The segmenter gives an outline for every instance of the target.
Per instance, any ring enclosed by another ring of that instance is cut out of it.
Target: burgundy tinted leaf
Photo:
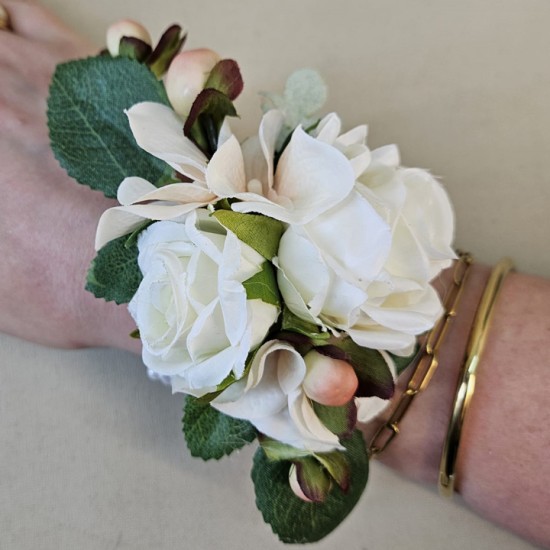
[[[356,394],[357,397],[368,397],[375,396],[385,399],[390,399],[393,395],[395,387],[392,374],[386,362],[380,352],[376,350],[362,347],[358,345],[350,338],[346,337],[336,343],[332,344],[328,349],[323,351],[325,347],[317,348],[321,353],[334,354],[344,353],[344,357],[337,357],[344,359],[352,365],[360,382]],[[339,352],[334,349],[334,347],[339,348]]]
[[[349,490],[351,474],[350,466],[345,453],[338,451],[328,453],[324,453],[316,454],[315,457],[324,467],[332,478],[338,485],[345,494]]]
[[[179,25],[173,25],[164,32],[157,45],[147,60],[147,63],[154,74],[159,78],[166,72],[173,59],[179,52],[183,46],[188,34],[181,35],[182,30]]]
[[[217,149],[219,132],[226,116],[238,116],[231,100],[226,95],[219,91],[211,88],[206,88],[200,93],[195,100],[192,106],[184,127],[184,135],[193,141],[206,155],[211,156]]]
[[[152,49],[150,45],[136,37],[124,37],[120,40],[119,49],[119,56],[137,60],[137,61],[142,62],[146,60],[150,56]]]
[[[331,480],[325,471],[323,466],[313,457],[307,457],[294,462],[296,469],[297,478],[299,485],[306,497],[312,501],[317,503],[324,502],[331,488]]]
[[[225,94],[232,100],[236,99],[243,89],[243,81],[239,67],[236,61],[229,59],[224,59],[217,63],[212,70],[205,85],[205,88],[213,88]]]

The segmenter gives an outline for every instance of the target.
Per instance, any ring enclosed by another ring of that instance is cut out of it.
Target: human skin
[[[139,352],[139,342],[127,336],[135,327],[125,307],[98,300],[83,290],[83,281],[94,253],[93,246],[96,223],[101,213],[115,203],[99,193],[77,184],[62,171],[50,152],[45,116],[48,85],[56,64],[70,58],[94,54],[97,50],[33,1],[2,1],[9,11],[15,32],[0,32],[0,194],[0,331],[43,344],[58,347],[108,346]],[[482,515],[539,544],[550,546],[550,469],[546,461],[550,444],[550,409],[546,406],[550,357],[550,283],[546,280],[514,273],[508,277],[498,301],[488,343],[479,370],[475,395],[465,420],[457,466],[457,489],[467,503]],[[418,396],[401,424],[401,433],[379,459],[412,479],[432,483],[436,482],[440,455],[458,375],[473,317],[488,275],[488,268],[476,264],[471,272],[458,313],[442,349],[439,369],[427,390]],[[376,421],[364,428],[367,435],[376,427]]]

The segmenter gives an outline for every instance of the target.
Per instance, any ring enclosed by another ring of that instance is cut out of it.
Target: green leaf
[[[320,453],[315,455],[316,460],[321,463],[331,477],[345,493],[349,490],[350,476],[350,470],[346,452],[336,451],[329,453]]]
[[[212,70],[204,87],[207,88],[213,88],[227,95],[233,102],[243,90],[243,81],[239,67],[236,61],[229,59],[224,59],[217,63]]]
[[[163,86],[148,69],[137,61],[125,58],[95,57],[61,64],[57,67],[52,80],[48,102],[48,123],[52,149],[58,161],[68,174],[80,183],[101,191],[108,197],[116,197],[118,186],[126,176],[139,176],[155,183],[163,174],[166,165],[137,146],[129,126],[124,110],[141,101],[150,101],[168,104]]]
[[[114,301],[118,304],[128,303],[136,292],[142,279],[142,274],[137,263],[138,251],[137,244],[135,240],[126,246],[129,236],[123,236],[111,241],[102,248],[92,262],[87,275],[86,289],[99,298],[103,298],[107,301]]]
[[[247,299],[251,300],[255,299],[259,299],[266,303],[280,307],[280,298],[275,274],[273,265],[269,262],[264,262],[262,265],[262,270],[255,275],[242,283],[246,291]]]
[[[284,225],[279,221],[263,215],[257,214],[245,214],[228,210],[216,210],[213,215],[225,228],[233,232],[243,242],[249,245],[266,259],[271,260],[277,255],[280,239],[284,231]]]
[[[415,349],[411,355],[405,357],[394,355],[396,354],[388,353],[396,368],[396,371],[398,376],[408,367],[415,358],[419,350],[418,344]]]
[[[205,460],[218,459],[242,447],[256,438],[257,434],[256,430],[249,422],[233,418],[223,414],[207,404],[202,404],[195,398],[187,396],[184,409],[183,428],[187,444],[192,456],[199,457]]]
[[[359,385],[356,396],[361,397],[365,397],[376,396],[382,399],[388,399],[392,397],[395,389],[393,377],[386,361],[380,352],[376,350],[359,346],[350,338],[346,337],[335,344],[339,351],[345,355],[338,357],[349,362],[354,368],[359,380]]]
[[[262,435],[259,439],[262,448],[269,459],[273,461],[284,460],[293,460],[313,455],[310,451],[300,449]]]
[[[368,477],[368,459],[361,431],[356,431],[352,438],[343,442],[347,450],[346,456],[349,463],[350,475],[349,488],[347,492],[342,491],[338,486],[334,486],[323,503],[307,503],[298,498],[290,488],[288,480],[290,463],[283,461],[271,462],[260,447],[256,453],[252,473],[256,495],[256,503],[262,514],[264,519],[283,542],[292,543],[305,543],[318,541],[335,529],[351,511],[359,499],[366,485]]]
[[[295,332],[307,336],[314,341],[324,341],[330,339],[330,334],[327,332],[321,332],[320,327],[319,327],[313,323],[303,320],[290,311],[286,306],[283,310],[282,325],[282,330],[285,331]]]
[[[357,408],[353,399],[347,405],[337,407],[324,405],[311,401],[316,415],[327,428],[333,433],[337,435],[341,438],[349,437],[354,431],[357,421]]]

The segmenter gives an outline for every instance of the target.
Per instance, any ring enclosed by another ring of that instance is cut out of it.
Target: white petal
[[[168,163],[171,167],[194,180],[204,181],[204,176],[207,160],[205,156],[196,145],[183,134],[183,122],[173,110],[164,105],[151,102],[142,102],[131,107],[126,113],[128,117],[131,129],[137,144],[143,149],[154,156]]]
[[[135,177],[126,177],[121,183],[117,191],[117,199],[121,205],[129,205],[139,200],[144,195],[157,189],[153,184],[143,178]]]
[[[326,295],[329,289],[330,277],[327,267],[321,256],[320,252],[300,229],[292,226],[285,231],[280,241],[278,255],[278,265],[284,276],[298,293],[310,312],[310,316],[317,317],[322,310]],[[293,292],[290,288],[290,296],[287,295],[288,286],[284,280],[279,280],[280,289],[288,306],[292,308]]]
[[[278,308],[271,304],[266,303],[259,299],[247,300],[248,312],[251,334],[251,342],[250,346],[252,350],[261,344],[268,331],[278,318],[279,312]]]
[[[335,148],[307,135],[299,126],[293,133],[290,142],[279,160],[275,177],[274,191],[278,194],[277,202],[288,208],[288,201],[292,207],[291,217],[288,223],[307,223],[344,199],[353,188],[355,179],[352,167],[347,159]]]
[[[208,164],[206,175],[207,185],[211,191],[220,197],[235,197],[238,193],[246,192],[246,182],[244,168],[244,162],[241,148],[235,136],[231,136],[221,145],[213,156]]]
[[[346,331],[355,343],[366,348],[382,350],[386,350],[396,354],[405,349],[408,350],[415,344],[416,340],[415,336],[374,324],[372,325],[358,324]]]
[[[276,143],[284,122],[284,116],[282,112],[278,110],[269,110],[262,118],[259,130],[259,137],[260,145],[266,162],[267,176],[263,178],[259,181],[267,181],[268,189],[271,189],[273,185],[274,161],[274,155]]]
[[[387,298],[380,307],[372,306],[367,302],[363,307],[363,311],[379,324],[409,334],[419,334],[432,328],[434,324],[441,315],[443,311],[439,296],[430,285],[422,292],[394,294]]]
[[[341,130],[341,121],[336,113],[329,113],[322,119],[312,133],[318,140],[331,145],[337,140]]]
[[[373,419],[387,409],[390,404],[390,400],[385,400],[375,396],[371,397],[359,398],[355,400],[357,407],[357,422],[366,423]]]
[[[322,255],[339,276],[363,288],[378,275],[388,256],[391,244],[391,233],[390,228],[382,219],[368,202],[356,191],[352,191],[344,201],[304,226],[304,230],[322,253]]]

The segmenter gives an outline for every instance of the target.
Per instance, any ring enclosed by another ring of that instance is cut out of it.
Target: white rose
[[[259,300],[248,300],[242,283],[261,270],[264,259],[250,247],[239,241],[233,233],[227,231],[202,208],[186,215],[181,222],[165,221],[155,223],[141,233],[138,242],[139,253],[138,262],[144,278],[128,307],[138,327],[143,344],[143,360],[150,370],[160,375],[170,375],[173,389],[199,396],[213,390],[231,373],[238,379],[243,375],[247,354],[259,345],[278,316],[278,307]]]
[[[437,276],[440,271],[450,266],[456,256],[452,248],[454,236],[454,215],[450,201],[443,187],[429,172],[420,169],[400,167],[399,151],[396,146],[392,145],[373,150],[371,164],[360,177],[355,188],[366,197],[392,228],[392,247],[385,268],[393,276],[411,279],[423,284]]]
[[[335,449],[343,449],[337,436],[327,429],[316,415],[303,386],[308,370],[303,357],[288,343],[276,340],[264,343],[256,353],[247,377],[231,385],[211,403],[213,407],[230,416],[250,421],[261,433],[286,444],[313,452],[329,452]]]
[[[390,228],[365,199],[354,190],[345,200],[321,216],[302,226],[290,226],[282,236],[277,257],[279,286],[285,302],[291,311],[303,319],[332,328],[345,330],[354,325],[362,306],[368,298],[367,288],[378,276],[388,256],[391,244]]]

